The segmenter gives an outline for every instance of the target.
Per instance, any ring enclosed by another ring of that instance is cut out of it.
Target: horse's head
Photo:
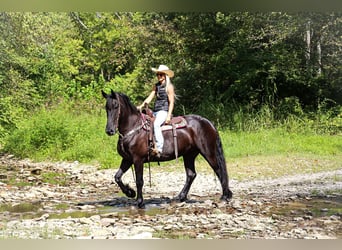
[[[118,121],[120,113],[120,104],[116,93],[115,93],[112,89],[110,94],[105,93],[102,89],[102,94],[105,99],[106,99],[106,103],[105,107],[107,115],[107,122],[105,132],[110,136],[115,135],[118,124]]]

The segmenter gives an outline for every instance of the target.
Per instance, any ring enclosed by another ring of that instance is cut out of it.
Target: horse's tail
[[[222,143],[219,135],[217,131],[216,146],[216,156],[217,164],[219,169],[218,170],[220,173],[220,179],[223,191],[223,196],[225,196],[221,198],[228,199],[232,198],[232,193],[229,188],[229,180],[226,163],[224,155]]]

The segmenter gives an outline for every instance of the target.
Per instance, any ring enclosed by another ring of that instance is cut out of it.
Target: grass
[[[263,156],[267,155],[290,154],[311,154],[324,156],[327,155],[332,156],[342,154],[342,136],[338,135],[320,135],[310,134],[290,133],[282,128],[274,128],[276,129],[263,130],[252,132],[237,132],[224,131],[221,135],[226,156],[230,158],[253,156],[259,155]]]

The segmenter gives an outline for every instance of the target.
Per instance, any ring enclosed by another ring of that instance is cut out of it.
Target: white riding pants
[[[154,112],[155,119],[154,124],[154,131],[156,142],[157,151],[162,152],[163,148],[164,140],[162,133],[161,126],[166,120],[168,111],[161,110],[161,111]]]

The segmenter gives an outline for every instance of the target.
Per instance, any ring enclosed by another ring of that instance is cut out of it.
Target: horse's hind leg
[[[186,180],[185,184],[183,188],[179,194],[176,198],[177,200],[184,201],[187,199],[187,196],[191,186],[196,176],[195,165],[195,157],[197,156],[184,156],[183,159],[184,159],[184,163],[186,174]]]
[[[217,137],[216,140],[216,147],[213,146],[212,148],[215,148],[215,151],[211,151],[211,152],[207,150],[202,152],[202,155],[207,161],[214,171],[218,178],[221,184],[222,189],[222,193],[221,200],[228,200],[232,198],[232,193],[230,189],[229,190],[229,185],[228,174],[225,160],[221,142],[219,137]],[[212,147],[207,147],[210,148]]]
[[[136,196],[136,192],[127,184],[123,184],[122,179],[121,179],[124,173],[131,167],[132,163],[123,159],[121,162],[121,164],[119,170],[116,172],[115,177],[114,176],[116,182],[119,186],[124,194],[128,197],[133,198]]]

